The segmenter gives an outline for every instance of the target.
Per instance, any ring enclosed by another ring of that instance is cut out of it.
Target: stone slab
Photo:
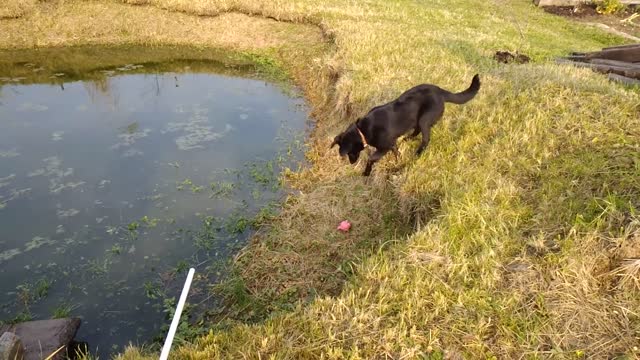
[[[72,342],[81,323],[80,318],[70,318],[66,319],[60,319],[31,321],[9,326],[9,329],[4,331],[10,331],[19,337],[24,347],[24,360],[41,360],[46,358],[53,353],[63,345],[67,346]],[[51,360],[63,360],[65,353],[64,349],[55,355]]]

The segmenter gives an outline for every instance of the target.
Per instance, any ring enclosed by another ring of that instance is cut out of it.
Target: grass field
[[[301,193],[286,200],[283,210],[237,258],[234,281],[223,286],[233,305],[228,319],[208,335],[173,350],[175,358],[202,359],[299,359],[528,358],[580,359],[638,358],[640,337],[640,92],[614,84],[587,70],[554,65],[551,58],[572,51],[587,51],[622,42],[619,38],[544,13],[526,0],[343,1],[279,0],[129,0],[124,2],[59,0],[34,3],[31,8],[10,7],[17,18],[0,20],[0,48],[12,49],[68,45],[109,44],[188,45],[224,49],[270,62],[303,89],[318,123],[307,156],[312,166],[286,178]],[[359,114],[420,82],[435,83],[454,92],[466,88],[474,73],[480,73],[483,85],[478,97],[465,106],[449,105],[442,123],[435,127],[430,147],[420,158],[414,155],[418,140],[401,142],[398,162],[391,156],[380,162],[369,179],[359,176],[363,163],[354,169],[328,149],[331,139]],[[527,65],[501,65],[490,59],[496,50],[521,51],[534,60]],[[131,347],[120,359],[156,358]],[[352,220],[353,228],[347,236],[334,231],[342,219]]]

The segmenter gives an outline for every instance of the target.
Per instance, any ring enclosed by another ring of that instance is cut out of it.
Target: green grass
[[[282,359],[337,358],[610,358],[622,355],[638,357],[640,298],[640,179],[640,95],[587,70],[555,65],[551,60],[572,51],[587,51],[622,42],[609,34],[544,13],[526,0],[353,1],[268,0],[142,0],[148,7],[131,7],[109,2],[66,2],[55,9],[0,23],[0,46],[11,48],[72,44],[176,44],[219,47],[240,54],[259,54],[251,59],[287,75],[302,88],[317,122],[307,152],[310,168],[287,174],[286,183],[300,192],[287,198],[279,214],[236,257],[233,279],[221,286],[230,297],[224,327],[172,350],[177,359],[271,358]],[[382,159],[369,180],[359,176],[362,164],[355,170],[328,148],[333,136],[370,107],[389,100],[419,82],[431,82],[454,91],[464,89],[475,72],[480,73],[483,84],[479,95],[466,106],[449,106],[424,155],[416,157],[417,140],[400,143],[401,159]],[[496,50],[519,51],[533,58],[528,65],[500,65],[490,59]],[[334,229],[344,218],[354,223],[351,233],[344,235]],[[121,359],[146,358],[139,349],[129,348]],[[98,13],[118,20],[110,22],[89,21]],[[225,10],[282,20],[282,22],[246,17]],[[320,27],[321,36],[309,24]],[[190,16],[223,14],[218,17]]]
[[[30,283],[25,283],[20,285],[16,287],[17,292],[17,296],[20,302],[28,309],[29,305],[42,299],[47,297],[52,284],[50,280],[46,278],[42,278],[32,284]]]
[[[7,321],[2,323],[3,324],[5,323],[10,325],[12,324],[16,324],[33,320],[33,315],[27,310],[22,311],[17,314],[11,319]]]
[[[69,318],[76,307],[73,305],[66,303],[62,303],[57,306],[57,307],[53,309],[52,318],[55,319]]]

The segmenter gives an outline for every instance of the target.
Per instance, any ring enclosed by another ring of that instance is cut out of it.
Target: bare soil
[[[530,57],[526,55],[518,53],[514,54],[507,51],[497,51],[494,56],[494,60],[498,62],[507,64],[512,63],[522,64],[530,62]]]
[[[580,22],[599,23],[604,24],[617,30],[640,38],[640,17],[628,22],[621,22],[640,10],[637,6],[628,6],[621,12],[614,14],[606,15],[598,13],[595,5],[588,5],[585,4],[577,6],[548,6],[543,8],[546,12],[560,16],[566,17]]]

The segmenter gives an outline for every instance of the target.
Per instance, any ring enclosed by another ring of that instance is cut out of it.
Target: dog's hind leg
[[[417,155],[420,155],[428,145],[430,141],[430,138],[431,126],[427,126],[426,128],[422,130],[422,139],[421,143],[416,151]]]
[[[372,166],[384,156],[389,150],[390,149],[377,149],[369,158],[367,162],[367,163],[363,176],[369,176],[371,172],[372,168]]]
[[[443,114],[443,107],[438,110],[433,110],[425,112],[419,119],[419,124],[422,135],[422,141],[417,150],[417,155],[420,155],[428,145],[430,141],[431,128],[440,118]]]

